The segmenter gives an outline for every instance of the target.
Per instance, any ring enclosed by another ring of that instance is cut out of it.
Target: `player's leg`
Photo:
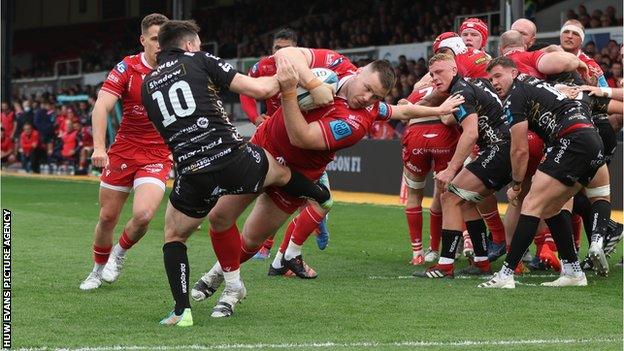
[[[130,187],[117,187],[111,186],[102,182],[99,192],[99,200],[100,206],[99,217],[94,232],[93,249],[94,265],[92,270],[86,279],[80,284],[80,289],[85,290],[90,290],[98,288],[102,282],[102,271],[109,258],[112,247],[114,229],[119,219],[120,214],[124,204],[129,195]]]
[[[480,200],[486,198],[492,194],[492,190],[488,189],[479,178],[473,172],[466,168],[460,172],[449,188],[449,192],[462,200],[458,204],[461,209],[461,215],[464,221],[467,232],[473,245],[474,255],[470,266],[460,271],[460,274],[476,275],[491,274],[491,269],[487,253],[486,228],[486,223],[477,209],[477,204],[481,204]]]
[[[193,211],[184,211],[188,213],[186,214],[177,209],[169,201],[165,215],[165,234],[163,250],[163,256],[165,268],[171,292],[175,302],[174,310],[165,318],[159,323],[165,325],[192,326],[193,322],[188,291],[189,287],[188,280],[190,276],[190,267],[185,242],[191,234],[204,219],[204,216],[194,217],[189,216]]]
[[[263,152],[268,162],[269,167],[264,182],[263,187],[274,186],[279,187],[290,195],[298,197],[303,197],[316,200],[323,208],[330,208],[333,202],[328,188],[324,185],[318,183],[314,183],[307,178],[302,174],[279,163],[275,159],[269,152],[251,144],[247,147],[252,149],[252,152]]]
[[[591,203],[592,211],[591,241],[588,254],[598,275],[607,276],[609,269],[608,262],[604,250],[604,242],[607,232],[608,224],[611,214],[610,191],[610,181],[608,167],[604,164],[598,171],[587,187],[585,188],[585,192]]]
[[[420,265],[424,263],[424,253],[422,243],[422,228],[423,224],[422,205],[422,201],[424,196],[425,178],[424,176],[418,176],[409,171],[407,168],[404,168],[403,175],[408,192],[407,199],[404,210],[407,220],[408,227],[412,252],[412,258],[409,262],[413,265]]]
[[[299,277],[305,279],[309,279],[316,278],[317,275],[306,268],[302,256],[302,246],[312,232],[320,223],[329,211],[321,207],[314,202],[309,202],[293,220],[294,224],[289,242],[284,253],[282,265],[289,269]]]
[[[491,240],[488,240],[488,260],[493,261],[505,254],[506,241],[506,233],[498,208],[496,197],[492,195],[485,198],[478,206],[479,211],[485,222],[491,234]]]
[[[317,228],[317,235],[316,239],[317,245],[320,250],[324,250],[328,245],[330,237],[330,231],[329,233],[328,222],[329,216],[330,215],[326,214],[321,221]],[[331,192],[331,188],[329,178],[327,172],[325,171],[319,180],[319,182],[327,187]]]
[[[135,187],[132,214],[131,219],[126,223],[117,243],[113,248],[109,259],[102,272],[103,280],[109,283],[115,282],[121,273],[124,263],[127,251],[144,236],[147,231],[149,223],[153,217],[159,206],[164,194],[164,182],[161,186],[153,183],[144,183]]]
[[[434,262],[438,260],[439,256],[440,245],[442,226],[442,221],[443,219],[441,202],[440,197],[441,192],[438,188],[434,186],[432,203],[429,210],[430,218],[430,241],[429,248],[425,254],[425,262]]]
[[[159,207],[165,192],[166,183],[172,164],[168,159],[158,158],[151,159],[139,159],[135,164],[127,161],[127,174],[133,177],[132,183],[134,190],[134,195],[132,212],[132,216],[125,226],[117,244],[113,247],[110,258],[102,272],[103,280],[110,283],[115,282],[121,273],[125,259],[126,252],[144,236],[148,229],[149,224]]]
[[[453,277],[455,255],[460,242],[464,226],[464,220],[468,223],[476,218],[480,218],[473,204],[468,206],[473,208],[462,209],[462,206],[465,201],[470,201],[474,203],[481,201],[483,197],[491,193],[473,173],[464,168],[459,173],[454,179],[448,190],[441,194],[442,210],[443,214],[442,235],[442,249],[440,253],[440,257],[437,264],[429,268],[423,272],[415,272],[416,276],[431,278]],[[469,215],[469,219],[464,219],[463,214],[464,212]],[[488,255],[485,253],[486,261]]]

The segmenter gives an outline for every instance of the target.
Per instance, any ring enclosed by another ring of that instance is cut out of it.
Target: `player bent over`
[[[506,97],[505,112],[512,131],[512,143],[519,145],[518,150],[527,150],[526,133],[529,128],[543,139],[547,147],[544,158],[532,180],[531,187],[522,204],[521,213],[511,244],[510,251],[507,255],[502,269],[489,281],[478,285],[484,288],[515,288],[513,271],[535,235],[540,218],[545,220],[557,245],[562,263],[561,277],[552,282],[541,283],[545,286],[586,286],[587,282],[585,275],[581,269],[572,236],[571,213],[561,208],[584,186],[594,188],[602,186],[608,181],[608,172],[606,179],[602,170],[606,170],[602,140],[591,122],[588,111],[580,102],[571,100],[550,85],[537,79],[529,78],[524,81],[517,79],[518,71],[514,62],[504,56],[492,61],[487,68],[499,96]],[[519,180],[524,178],[526,166],[526,158],[512,156],[512,170],[514,179]],[[514,202],[521,189],[518,182],[514,181],[514,185],[508,191],[509,200]]]
[[[277,93],[279,89],[278,81],[273,77],[253,78],[240,74],[230,65],[219,58],[200,50],[199,27],[192,21],[170,21],[161,28],[158,38],[162,51],[158,56],[158,67],[146,77],[142,89],[143,100],[149,117],[173,153],[178,172],[165,216],[165,243],[163,247],[164,263],[175,304],[174,310],[160,324],[186,326],[193,324],[189,300],[189,276],[190,270],[185,243],[187,239],[208,214],[222,195],[231,194],[259,193],[267,185],[281,186],[284,191],[294,196],[305,196],[314,199],[324,206],[330,206],[331,200],[328,189],[309,181],[299,174],[279,164],[260,147],[246,143],[229,120],[217,92],[219,87],[258,98],[266,98]],[[212,316],[231,316],[235,304],[246,296],[246,290],[241,280],[239,267],[241,239],[233,217],[231,221],[211,222],[210,234],[215,252],[223,266],[226,287]]]
[[[443,216],[441,256],[437,264],[421,272],[414,272],[416,276],[430,278],[454,277],[454,261],[457,248],[462,236],[463,219],[474,246],[474,260],[472,265],[462,271],[463,274],[488,274],[491,270],[487,255],[485,223],[475,206],[486,197],[507,184],[510,180],[510,165],[509,158],[510,140],[509,129],[505,123],[501,103],[487,80],[477,79],[468,81],[458,76],[455,60],[450,56],[443,54],[436,54],[429,61],[430,72],[436,89],[465,97],[465,101],[453,115],[462,128],[455,152],[446,169],[436,174],[435,178],[441,191],[446,191],[441,195]],[[462,170],[464,162],[470,154],[475,144],[479,145],[479,153],[476,159],[471,162]]]

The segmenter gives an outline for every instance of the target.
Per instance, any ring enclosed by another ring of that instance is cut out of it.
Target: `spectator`
[[[4,127],[0,127],[1,131],[1,149],[0,147],[1,155],[1,162],[2,166],[9,165],[15,162],[14,142],[12,137],[9,134]]]
[[[1,107],[1,122],[0,122],[2,126],[5,130],[7,138],[13,139],[17,126],[17,122],[15,117],[15,113],[10,107],[9,102],[2,102]],[[3,134],[3,139],[5,136],[5,134]]]
[[[92,127],[89,125],[83,125],[80,132],[80,136],[82,144],[82,148],[80,151],[79,164],[79,168],[76,174],[87,174],[87,162],[93,152],[93,142]]]
[[[610,87],[620,88],[622,87],[623,73],[622,67],[622,63],[617,61],[615,61],[608,72],[608,76],[607,81]]]
[[[68,119],[66,122],[67,126],[65,132],[61,137],[62,143],[61,155],[63,160],[63,169],[65,174],[72,173],[76,166],[82,145],[80,137],[80,132],[82,127],[79,122]]]
[[[31,101],[27,100],[23,102],[23,106],[18,102],[14,102],[14,107],[16,114],[16,129],[14,133],[14,144],[16,148],[18,148],[20,144],[20,137],[23,130],[23,126],[28,123],[28,124],[32,125],[34,121],[34,113],[31,108]],[[16,149],[14,154],[17,154],[18,149]]]
[[[56,115],[54,107],[48,100],[41,103],[41,109],[38,109],[35,113],[33,126],[38,131],[40,138],[40,144],[46,155],[45,159],[43,160],[47,166],[46,168],[50,170],[52,169],[52,158],[54,142],[54,124],[56,119]]]
[[[23,168],[27,173],[31,173],[38,170],[34,168],[38,165],[37,158],[39,143],[39,134],[33,127],[29,122],[23,125],[23,130],[20,137],[20,147],[19,151],[21,155],[21,161]]]

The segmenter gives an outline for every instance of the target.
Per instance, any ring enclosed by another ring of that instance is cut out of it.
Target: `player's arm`
[[[511,135],[511,148],[510,152],[512,171],[512,178],[515,183],[519,184],[524,180],[529,157],[529,151],[527,134],[528,134],[528,121],[523,121],[513,125],[510,129]]]
[[[453,95],[446,99],[440,106],[434,107],[415,104],[391,105],[392,113],[389,119],[402,120],[406,120],[414,118],[418,118],[435,116],[448,115],[458,110],[458,106],[462,104],[465,100],[463,96],[459,95]]]
[[[300,85],[309,91],[313,99],[316,106],[325,106],[332,103],[334,94],[333,88],[329,85],[323,84],[321,80],[315,77],[310,68],[310,65],[312,61],[312,54],[309,49],[296,47],[287,47],[279,50],[274,54],[274,56],[276,63],[283,58],[287,58],[291,63],[299,76],[299,81]]]
[[[576,55],[566,52],[550,52],[542,55],[537,62],[537,68],[539,72],[545,75],[558,74],[564,72],[569,72],[579,70],[584,71],[583,76],[587,76],[588,69],[587,65],[579,59]]]
[[[242,94],[239,95],[242,109],[245,114],[248,118],[253,124],[258,125],[265,119],[260,116],[257,110],[257,104],[256,100],[252,98]]]
[[[91,157],[93,165],[96,167],[106,167],[108,163],[108,158],[106,152],[106,142],[107,120],[108,116],[112,111],[119,98],[106,90],[100,89],[99,93],[92,112],[92,126],[94,147],[94,151]]]
[[[296,87],[299,80],[298,72],[287,57],[276,58],[277,72],[276,76],[280,86],[281,92],[281,104],[284,121],[290,143],[294,146],[305,149],[318,150],[327,150],[320,124],[318,122],[308,123],[302,115],[297,99]]]
[[[476,113],[472,113],[464,118],[461,122],[462,132],[458,141],[455,152],[451,160],[448,164],[447,169],[449,169],[456,173],[462,168],[465,161],[470,155],[478,139],[478,116]]]
[[[277,80],[274,76],[253,78],[239,73],[236,73],[229,86],[229,90],[236,93],[249,96],[250,97],[257,100],[265,100],[279,92],[279,84]]]

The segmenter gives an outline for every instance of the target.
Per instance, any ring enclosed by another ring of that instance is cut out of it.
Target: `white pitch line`
[[[143,350],[206,350],[275,349],[289,349],[312,348],[324,349],[343,348],[406,347],[406,348],[439,346],[446,347],[499,346],[542,345],[569,345],[603,343],[611,343],[622,342],[622,338],[612,337],[605,338],[583,339],[547,339],[511,340],[471,341],[472,340],[443,342],[423,341],[406,341],[385,343],[379,342],[358,342],[346,343],[326,342],[304,343],[290,343],[270,344],[266,343],[250,344],[227,344],[205,345],[161,346],[121,346],[99,347],[59,348],[22,348],[17,350],[26,351],[109,351],[134,350],[136,351]]]
[[[373,280],[391,280],[414,279],[418,279],[410,274],[409,276],[369,276],[368,279]],[[561,275],[557,274],[522,274],[514,279],[531,278],[557,278]],[[482,280],[489,279],[493,276],[476,276],[460,275],[456,275],[454,279],[469,279]]]

